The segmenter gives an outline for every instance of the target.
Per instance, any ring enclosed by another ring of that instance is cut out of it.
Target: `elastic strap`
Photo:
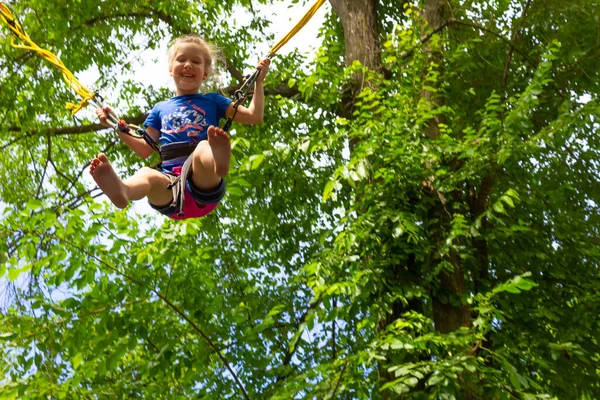
[[[175,178],[168,186],[168,189],[171,189],[173,193],[173,202],[170,204],[178,209],[178,216],[181,217],[184,215],[183,209],[184,207],[185,191],[186,187],[185,183],[189,174],[191,173],[193,162],[193,157],[191,156],[186,159],[186,160],[182,167],[180,175]]]

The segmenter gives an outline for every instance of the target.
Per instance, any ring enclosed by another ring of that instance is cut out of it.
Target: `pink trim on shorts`
[[[199,204],[192,196],[187,187],[185,190],[184,201],[183,216],[179,217],[177,211],[167,216],[170,218],[180,220],[190,218],[197,218],[205,216],[211,212],[216,209],[219,203],[211,204]]]

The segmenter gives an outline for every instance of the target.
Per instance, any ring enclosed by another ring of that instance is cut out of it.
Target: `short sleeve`
[[[221,119],[225,118],[226,111],[229,105],[232,101],[232,100],[217,93],[211,93],[212,100],[213,100],[216,105],[217,117],[217,122]]]
[[[147,117],[144,123],[144,126],[149,127],[151,127],[159,131],[161,130],[162,124],[159,109],[159,104],[156,104],[158,105],[154,106],[150,113]]]

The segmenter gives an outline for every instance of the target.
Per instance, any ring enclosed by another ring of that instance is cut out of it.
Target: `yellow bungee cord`
[[[324,4],[326,0],[317,0],[313,5],[296,25],[278,42],[269,50],[269,56],[275,55],[279,49],[285,45],[299,30],[303,28],[306,24],[314,15],[320,7]]]
[[[95,94],[81,84],[73,74],[62,62],[58,57],[48,50],[42,48],[35,44],[21,26],[16,20],[8,6],[0,2],[0,18],[14,34],[11,40],[11,45],[15,48],[34,51],[60,69],[65,80],[83,100],[77,105],[71,103],[67,103],[67,108],[72,110],[73,115],[81,109],[87,105],[89,101],[94,100]],[[21,40],[22,44],[16,43],[15,36]]]

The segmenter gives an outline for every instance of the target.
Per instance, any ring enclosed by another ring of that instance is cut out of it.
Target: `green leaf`
[[[493,204],[493,210],[499,213],[506,214],[506,212],[502,204],[498,201]]]
[[[434,386],[437,385],[445,379],[445,375],[436,372],[430,376],[426,383],[426,387]]]
[[[406,385],[410,387],[416,387],[419,381],[417,378],[413,377],[411,377],[404,381]]]
[[[74,369],[78,369],[80,365],[81,365],[83,361],[83,357],[81,353],[77,353],[73,358],[72,361],[73,367]]]
[[[8,276],[10,281],[15,281],[19,276],[22,272],[22,269],[18,268],[10,268],[8,272]]]
[[[15,333],[7,332],[2,332],[4,333],[0,333],[0,340],[9,340],[17,336]]]
[[[27,201],[26,208],[29,210],[34,210],[32,211],[38,210],[42,208],[42,203],[40,200],[36,199],[31,199]]]
[[[251,167],[252,170],[254,170],[258,168],[264,160],[265,159],[265,155],[263,154],[258,154],[250,157],[250,161],[252,162]]]
[[[322,201],[327,201],[330,197],[334,187],[335,183],[335,181],[333,180],[329,180],[331,181],[328,181],[323,192],[322,199]]]
[[[227,189],[227,193],[231,194],[230,195],[239,197],[244,196],[244,192],[240,187],[231,185],[228,185]]]

